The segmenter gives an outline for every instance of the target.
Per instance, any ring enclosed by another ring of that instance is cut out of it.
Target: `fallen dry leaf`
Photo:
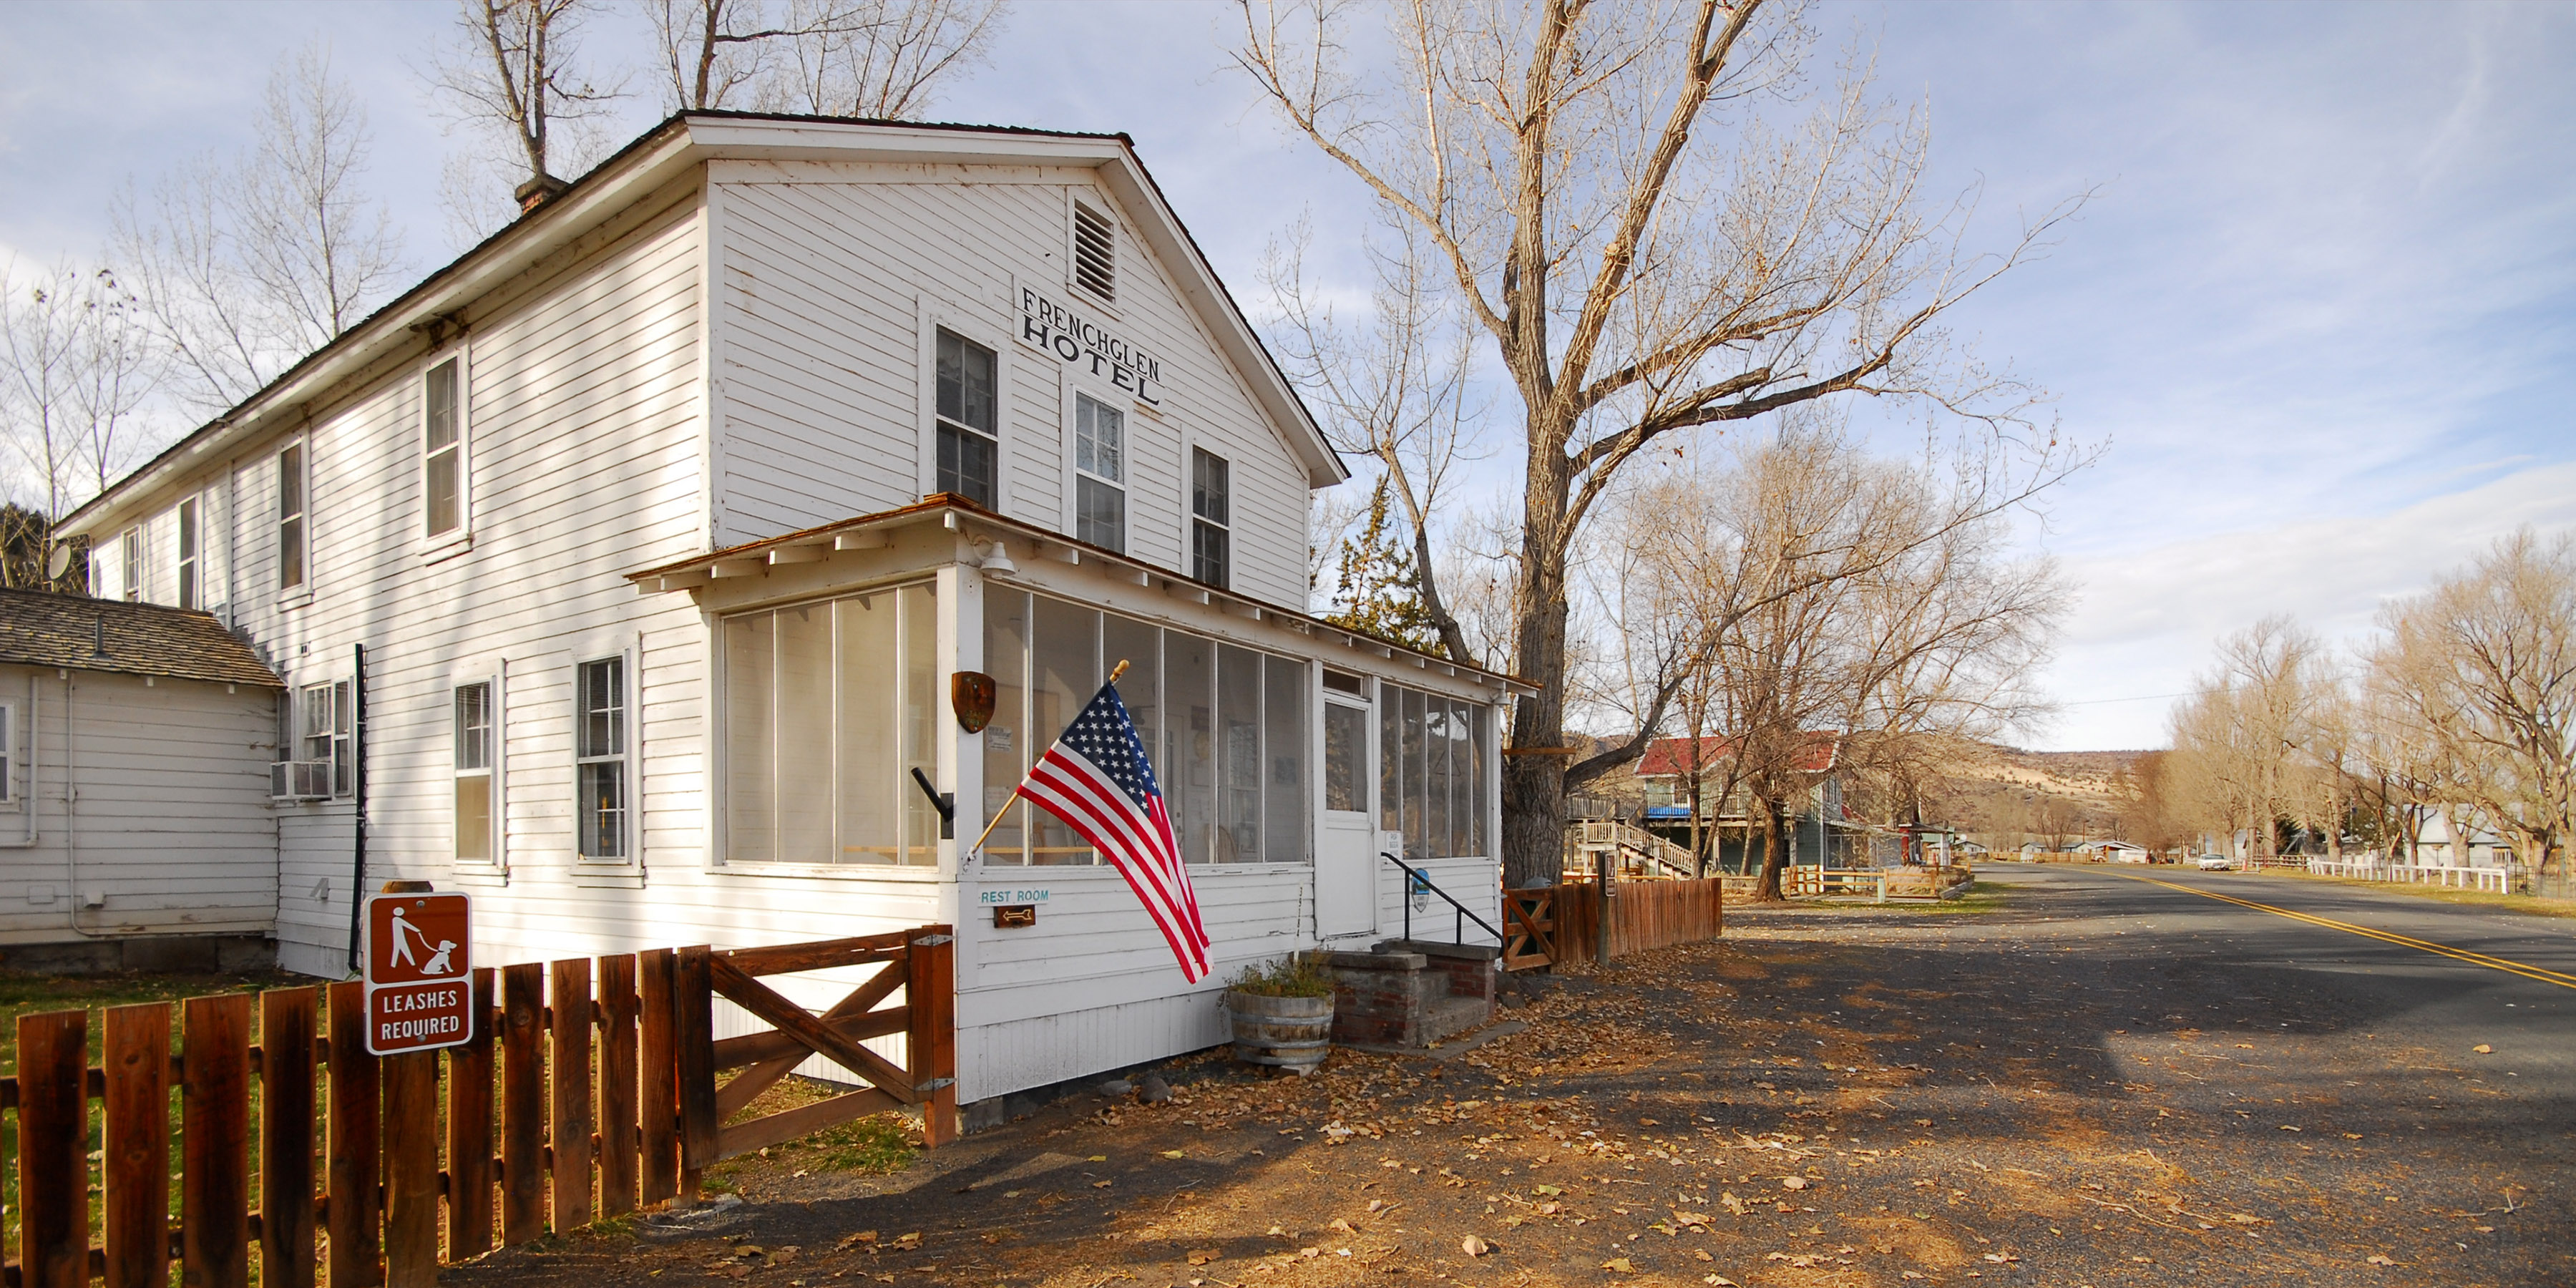
[[[1792,1175],[1782,1178],[1781,1183],[1784,1189],[1793,1191],[1802,1190],[1808,1186],[1809,1182],[1807,1178]]]
[[[1600,1264],[1600,1268],[1620,1273],[1634,1273],[1634,1268],[1629,1258],[1625,1257],[1617,1257]]]
[[[1159,1156],[1169,1159],[1179,1159],[1184,1157],[1184,1151],[1177,1149],[1161,1151]]]
[[[1221,1259],[1221,1252],[1217,1249],[1204,1249],[1192,1250],[1187,1253],[1188,1263],[1193,1266],[1205,1265]]]
[[[2473,1052],[2479,1054],[2490,1054],[2494,1051],[2491,1044],[2479,1044],[2472,1048]]]
[[[1483,1256],[1490,1250],[1490,1245],[1478,1236],[1470,1235],[1462,1239],[1460,1246],[1463,1253],[1471,1258]]]
[[[2377,1266],[2392,1267],[2398,1264],[2394,1260],[2383,1255],[2374,1254],[2366,1258],[2366,1263]]]

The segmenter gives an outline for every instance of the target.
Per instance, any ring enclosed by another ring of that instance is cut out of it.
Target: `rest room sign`
[[[461,1045],[473,1039],[474,1023],[470,975],[471,911],[467,894],[424,891],[370,895],[365,910],[365,983],[368,1051],[380,1056]]]

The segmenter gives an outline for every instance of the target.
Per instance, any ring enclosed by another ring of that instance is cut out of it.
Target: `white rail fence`
[[[2510,893],[2512,872],[2504,868],[2436,866],[2414,866],[2356,861],[2338,863],[2312,858],[2307,867],[2314,874],[2352,879],[2433,885],[2501,893]]]

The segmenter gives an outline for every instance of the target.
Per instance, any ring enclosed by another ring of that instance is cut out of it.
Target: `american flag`
[[[1018,793],[1070,826],[1121,872],[1170,946],[1187,982],[1207,975],[1210,943],[1173,830],[1168,809],[1139,736],[1113,684],[1106,683],[1034,767]]]

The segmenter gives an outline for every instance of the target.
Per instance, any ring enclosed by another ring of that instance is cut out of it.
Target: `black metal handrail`
[[[1391,852],[1381,851],[1381,856],[1396,865],[1407,874],[1409,880],[1449,903],[1458,914],[1453,943],[1463,945],[1463,925],[1465,919],[1473,919],[1501,944],[1508,942],[1503,933],[1436,885],[1425,872],[1413,867]],[[1405,939],[1411,942],[1411,889],[1403,900],[1404,912]]]

